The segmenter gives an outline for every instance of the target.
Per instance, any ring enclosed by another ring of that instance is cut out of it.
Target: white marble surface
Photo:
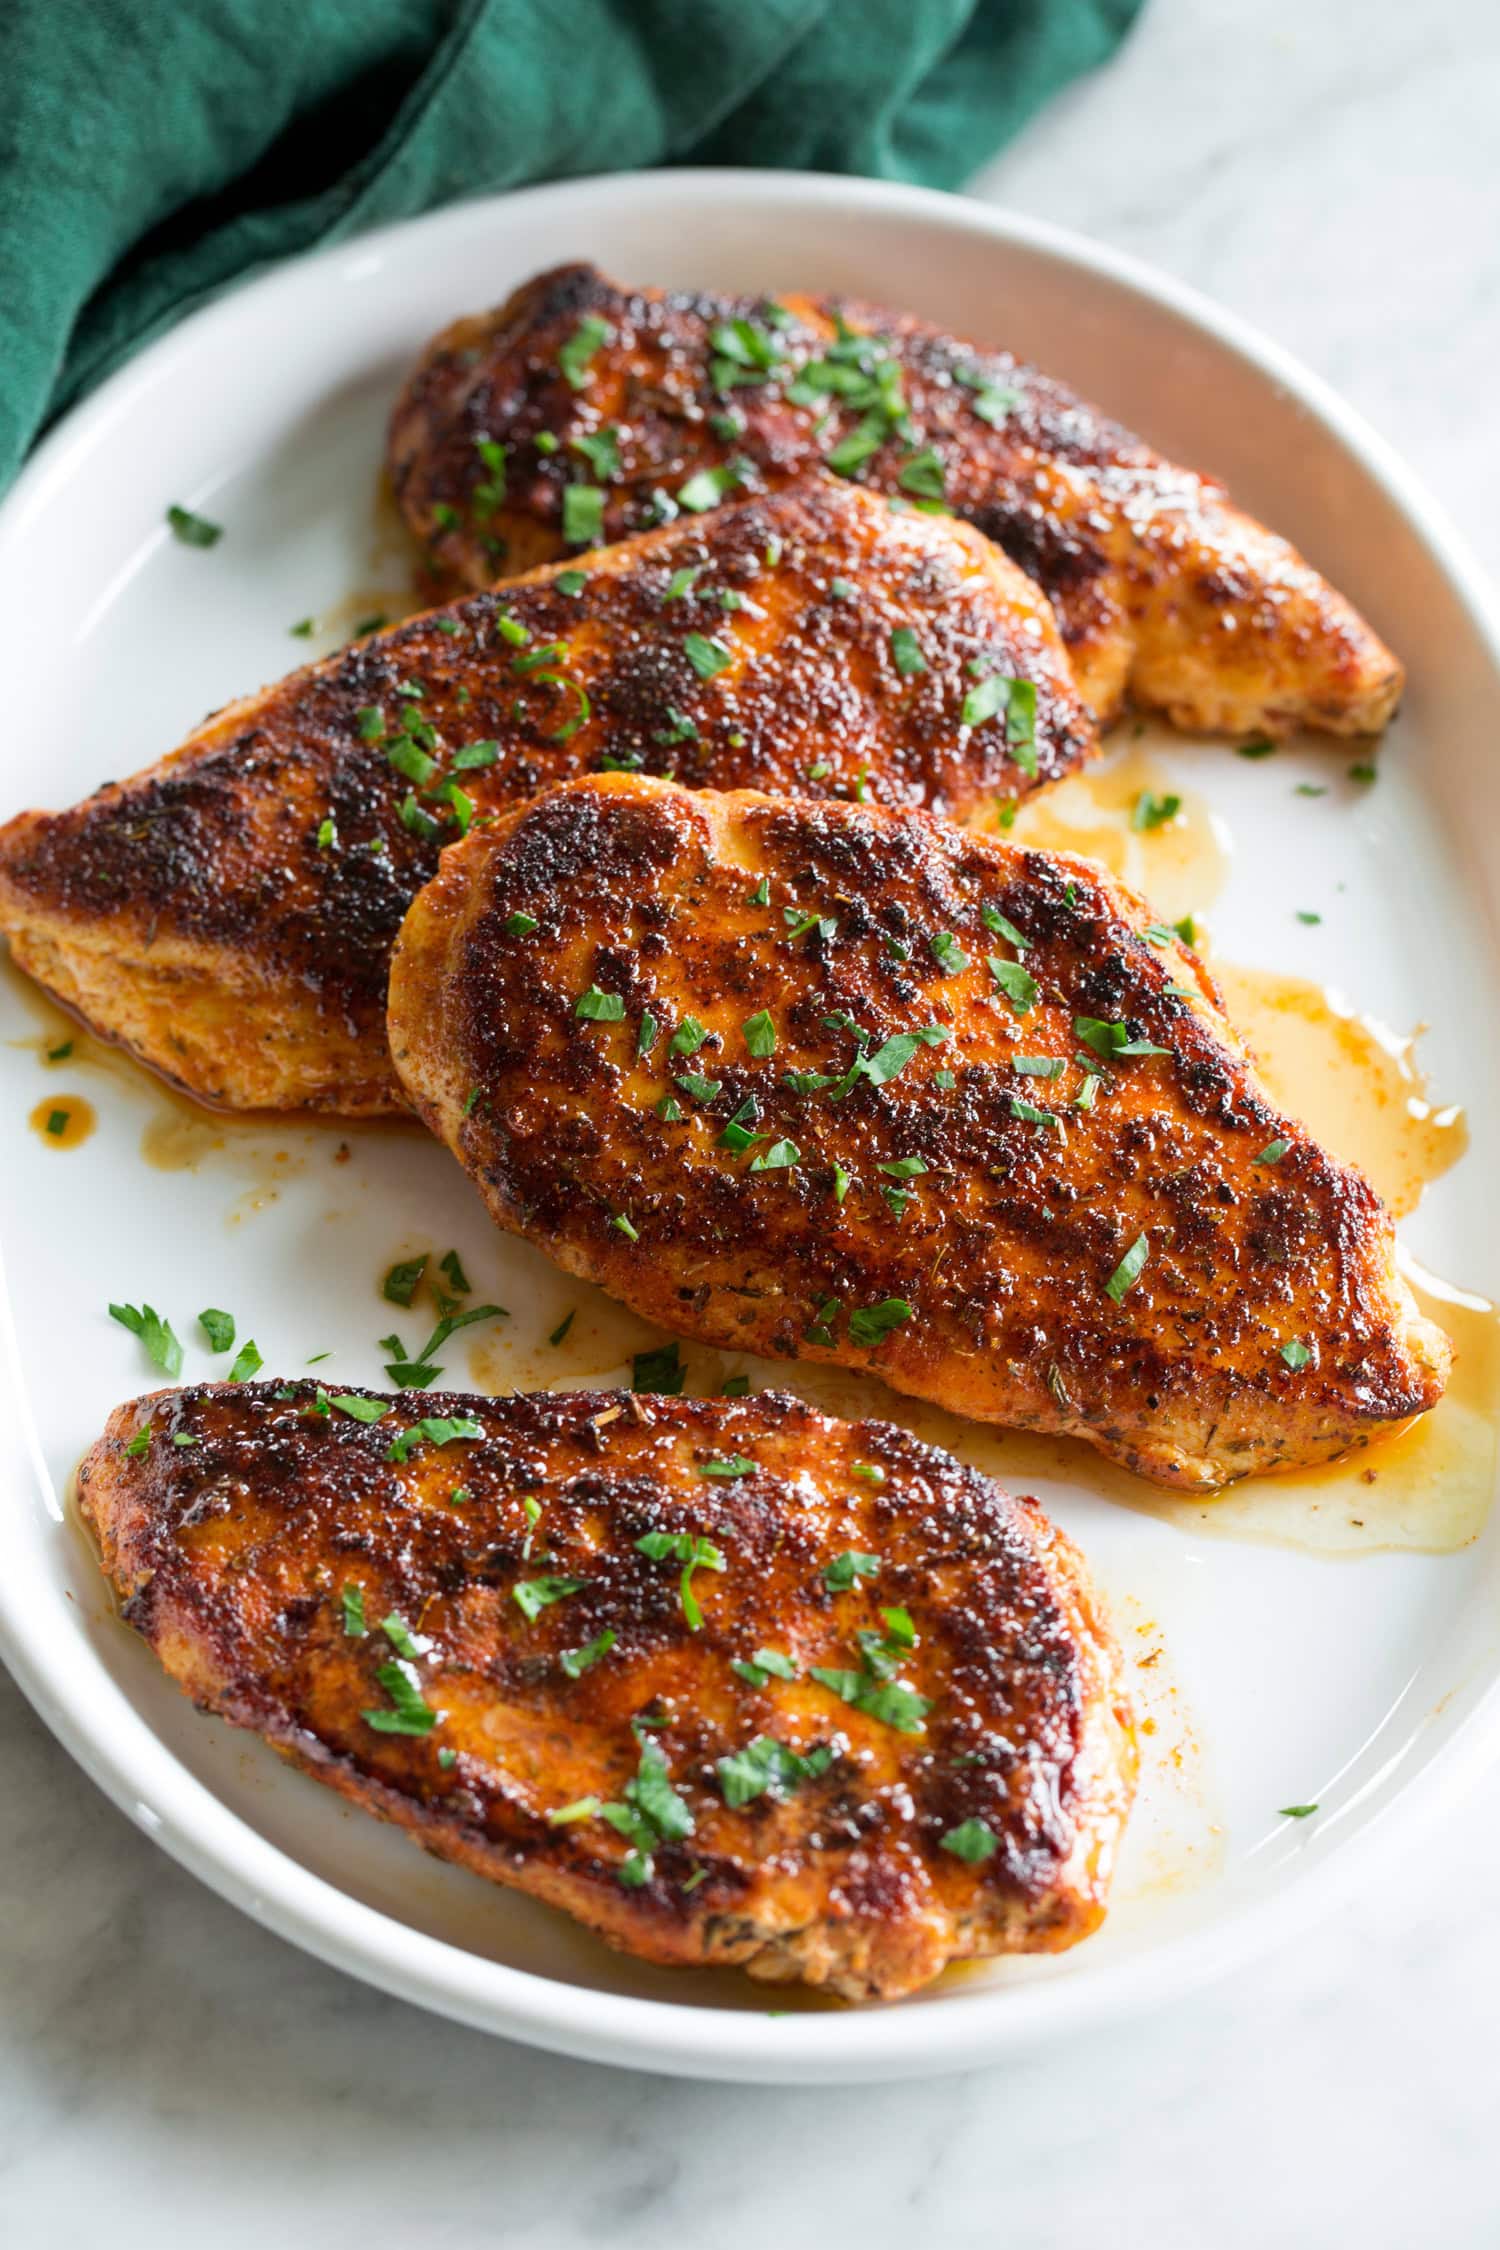
[[[493,2241],[520,2250],[687,2242],[703,2250],[834,2240],[1071,2250],[1098,2237],[1132,2250],[1321,2250],[1346,2234],[1377,2250],[1440,2241],[1456,2250],[1500,2242],[1493,1995],[1500,1989],[1500,1793],[1487,1793],[1437,1832],[1407,1838],[1340,1922],[1174,2010],[1021,2066],[923,2086],[790,2093],[676,2084],[549,2060],[434,2021],[325,1970],[240,1918],[163,1857],[104,1802],[0,1678],[0,2239],[20,2250],[69,2250],[106,2232],[112,2250],[197,2238],[220,2250],[410,2237],[428,2250]],[[1492,407],[1500,341],[1500,14],[1489,0],[1158,0],[1114,68],[1068,94],[981,182],[983,193],[1136,251],[1256,320],[1341,388],[1408,454],[1492,568],[1500,564],[1500,459]]]

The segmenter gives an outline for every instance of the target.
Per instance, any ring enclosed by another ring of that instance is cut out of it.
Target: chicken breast
[[[440,575],[469,586],[748,490],[774,489],[820,465],[893,494],[910,506],[949,508],[1000,544],[1050,597],[1085,698],[1102,724],[1129,698],[1187,728],[1279,734],[1303,724],[1342,735],[1377,731],[1390,719],[1404,683],[1400,664],[1350,604],[1283,540],[1232,505],[1218,481],[1172,464],[1061,384],[1014,359],[872,304],[792,293],[778,301],[620,287],[584,263],[542,274],[490,314],[461,320],[434,339],[399,399],[391,424],[390,465],[400,504]]]
[[[553,781],[607,764],[675,774],[685,782],[871,798],[968,816],[999,794],[1013,800],[1073,769],[1096,745],[1046,603],[1027,579],[966,525],[893,512],[880,498],[817,479],[808,486],[692,520],[402,624],[216,714],[168,759],[63,813],[25,813],[0,830],[0,919],[18,963],[88,1022],[199,1099],[229,1108],[322,1109],[357,1117],[400,1107],[383,1036],[388,952],[405,911],[451,837]]]
[[[1075,1551],[1038,1509],[885,1422],[836,1423],[774,1392],[736,1402],[594,1393],[489,1398],[324,1393],[308,1381],[165,1391],[118,1409],[79,1473],[80,1505],[127,1616],[186,1693],[444,1858],[561,1907],[617,1947],[660,1964],[737,1964],[770,1981],[804,1980],[857,2000],[910,1992],[957,1958],[1068,1947],[1099,1924],[1135,1776],[1131,1717],[1114,1648]]]
[[[1391,1220],[1373,1190],[1266,1099],[1202,964],[1099,866],[968,835],[923,815],[687,791],[660,781],[612,775],[566,785],[452,849],[408,916],[393,962],[389,1032],[397,1069],[422,1115],[464,1163],[496,1220],[666,1328],[722,1346],[869,1368],[895,1387],[975,1418],[1077,1435],[1144,1476],[1204,1490],[1251,1472],[1313,1463],[1380,1436],[1437,1401],[1449,1351],[1397,1278]]]

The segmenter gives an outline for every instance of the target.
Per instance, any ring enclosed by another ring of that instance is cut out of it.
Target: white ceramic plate
[[[458,1245],[482,1292],[513,1308],[507,1337],[450,1360],[450,1378],[505,1385],[609,1378],[645,1331],[489,1229],[456,1166],[413,1132],[316,1129],[194,1131],[131,1066],[44,1062],[35,1011],[13,976],[0,990],[0,1226],[8,1284],[0,1646],[36,1708],[107,1792],[174,1855],[249,1913],[344,1969],[471,2024],[582,2055],[685,2073],[812,2082],[955,2069],[1153,2002],[1265,1944],[1363,1870],[1378,1820],[1424,1818],[1475,1773],[1495,1734],[1500,1555],[1491,1534],[1452,1556],[1381,1553],[1335,1562],[1115,1506],[1081,1453],[1036,1487],[1090,1554],[1133,1650],[1168,1649],[1142,1677],[1157,1724],[1147,1788],[1106,1932],[1062,1959],[959,1974],[911,2003],[861,2013],[782,2001],[743,1977],[660,1972],[617,1958],[549,1912],[437,1864],[182,1700],[112,1612],[65,1500],[73,1467],[110,1407],[154,1378],[106,1302],[147,1297],[190,1336],[199,1306],[228,1306],[277,1373],[327,1349],[338,1381],[380,1381],[378,1276],[411,1247]],[[1035,224],[917,191],[820,178],[682,172],[570,184],[450,211],[283,269],[192,319],[136,361],[50,437],[0,513],[0,615],[8,620],[0,807],[64,803],[160,754],[208,709],[333,643],[288,638],[293,620],[373,609],[396,567],[373,498],[386,412],[401,375],[430,331],[552,262],[587,255],[623,278],[746,289],[847,288],[1027,353],[1186,461],[1216,470],[1347,590],[1409,661],[1412,691],[1370,791],[1344,781],[1348,749],[1301,747],[1259,764],[1179,741],[1166,758],[1232,830],[1236,857],[1213,927],[1222,955],[1328,978],[1402,1030],[1426,1020],[1425,1061],[1444,1097],[1469,1104],[1475,1145],[1404,1230],[1423,1262],[1478,1292],[1500,1285],[1500,1208],[1481,1188],[1500,1160],[1492,1028],[1500,1009],[1493,917],[1500,881],[1493,745],[1500,733],[1500,665],[1473,569],[1386,449],[1314,381],[1228,318],[1124,260]],[[66,1154],[26,1127],[33,1104],[66,1092],[96,1103],[99,1130]],[[211,553],[175,544],[162,521],[175,500],[228,526]],[[568,1305],[580,1310],[562,1353],[542,1342]],[[973,1434],[974,1457],[1005,1470],[1007,1445]],[[891,1411],[879,1384],[851,1382],[845,1395]],[[1277,1807],[1317,1799],[1315,1820],[1284,1822]],[[224,1368],[191,1348],[188,1380]],[[1297,779],[1331,783],[1318,800],[1293,795]]]

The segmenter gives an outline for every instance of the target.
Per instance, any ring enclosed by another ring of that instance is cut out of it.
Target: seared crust
[[[966,525],[892,512],[880,498],[822,480],[587,556],[565,579],[556,569],[408,622],[218,713],[168,759],[64,814],[25,813],[0,831],[0,919],[19,963],[92,1024],[202,1100],[232,1108],[314,1108],[358,1116],[400,1107],[382,1028],[389,950],[406,908],[457,828],[454,806],[429,792],[451,775],[482,816],[609,758],[690,783],[920,804],[962,819],[999,791],[1012,799],[1071,770],[1095,745],[1047,605],[1029,581]],[[1031,681],[1036,693],[1034,740],[1005,715],[965,726],[961,709],[980,671]],[[891,635],[903,626],[916,636],[924,670],[900,669]],[[494,763],[454,768],[455,754],[488,741]]]
[[[408,916],[392,967],[390,1036],[397,1067],[419,1112],[459,1155],[496,1219],[662,1325],[724,1346],[859,1366],[970,1417],[1078,1435],[1144,1476],[1199,1489],[1332,1456],[1435,1404],[1447,1370],[1447,1341],[1419,1317],[1395,1271],[1393,1227],[1375,1192],[1262,1094],[1205,968],[1097,865],[967,835],[923,815],[690,792],[613,775],[568,785],[453,849]],[[854,1067],[894,1036],[927,1032],[894,1075]],[[1140,1236],[1147,1262],[1127,1289],[1116,1277]],[[1090,1041],[1156,1049],[1101,1060]],[[799,1091],[787,1073],[822,1074]]]
[[[856,2000],[908,1992],[958,1957],[1067,1947],[1098,1925],[1134,1780],[1134,1744],[1115,1651],[1074,1550],[1038,1509],[885,1422],[837,1423],[772,1392],[739,1403],[582,1392],[493,1400],[451,1394],[395,1397],[378,1423],[361,1423],[306,1382],[165,1391],[118,1409],[79,1473],[80,1504],[128,1617],[185,1692],[445,1858],[562,1907],[621,1949],[660,1963],[740,1964],[761,1978],[810,1981]],[[862,1629],[884,1636],[891,1607],[907,1611],[916,1639],[889,1667],[931,1707],[902,1732],[809,1677],[811,1666],[860,1670]],[[633,1841],[596,1816],[551,1823],[547,1815],[591,1797],[621,1806],[648,1741],[660,1750],[690,1832]],[[732,1808],[715,1763],[767,1735],[826,1770]],[[362,1714],[395,1704],[376,1669],[398,1655],[380,1622],[392,1616],[418,1640],[406,1676],[440,1718],[425,1734],[378,1733]],[[689,1628],[676,1559],[650,1559],[635,1544],[651,1532],[709,1539],[725,1564],[693,1575],[702,1628]],[[388,1459],[393,1435],[421,1415],[472,1417],[483,1433]],[[548,1577],[581,1583],[528,1620],[512,1589]],[[769,1644],[799,1675],[747,1683],[730,1668]],[[878,1558],[878,1573],[830,1591],[824,1570],[846,1551]],[[940,1839],[981,1820],[995,1843],[987,1859],[964,1860]],[[609,1631],[614,1645],[573,1678],[560,1659]],[[359,1588],[365,1632],[347,1630],[344,1588]],[[705,1467],[742,1461],[745,1474],[714,1477]]]
[[[640,527],[706,468],[773,490],[853,442],[848,472],[880,490],[921,496],[937,488],[915,459],[936,448],[946,504],[1000,544],[1051,597],[1086,701],[1104,724],[1127,696],[1189,728],[1282,733],[1301,723],[1341,734],[1378,731],[1391,717],[1404,683],[1400,664],[1354,609],[1283,540],[1231,505],[1219,482],[1171,464],[1065,387],[1012,358],[953,338],[911,317],[856,301],[791,294],[780,300],[780,324],[768,300],[623,288],[579,263],[538,276],[493,313],[460,321],[433,340],[393,412],[391,470],[405,515],[448,581],[478,585],[562,551],[562,490],[601,475],[577,445],[614,428],[621,466],[605,480],[604,536],[617,539]],[[559,357],[589,320],[608,329],[598,348],[573,363],[576,388]],[[864,382],[848,329],[877,340],[865,361],[886,384]],[[506,446],[504,489],[477,449],[482,440]],[[747,321],[736,357],[724,350],[726,322]]]

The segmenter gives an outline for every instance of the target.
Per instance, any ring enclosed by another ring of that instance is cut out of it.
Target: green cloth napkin
[[[465,195],[546,179],[673,163],[770,166],[864,173],[952,187],[990,155],[1068,78],[1109,55],[1143,0],[6,0],[0,14],[0,314],[8,331],[0,385],[0,489],[9,481],[37,431],[148,338],[225,285],[287,256]]]

